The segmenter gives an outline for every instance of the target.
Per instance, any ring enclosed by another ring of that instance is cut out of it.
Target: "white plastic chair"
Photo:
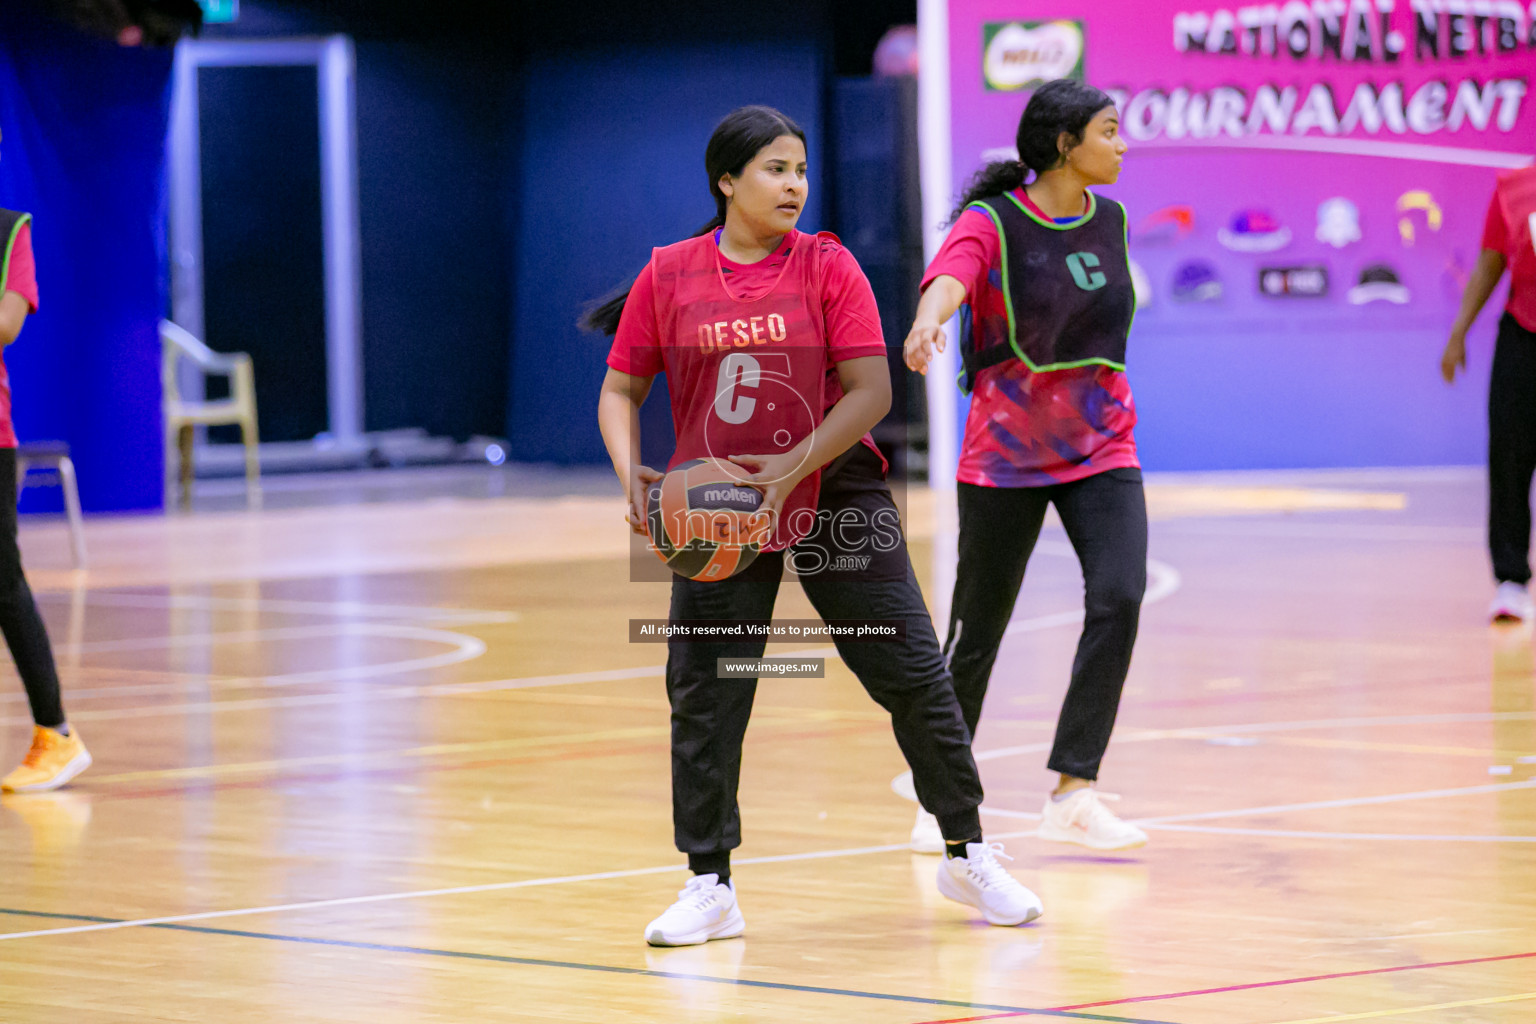
[[[179,326],[165,319],[159,323],[162,342],[163,417],[165,426],[165,504],[168,509],[176,504],[178,489],[181,503],[190,506],[193,471],[193,439],[196,426],[239,425],[245,452],[248,504],[260,505],[257,417],[252,359],[246,353],[218,353]],[[230,381],[230,398],[210,401],[187,401],[181,397],[178,376],[179,360],[185,356],[205,375],[226,375]]]

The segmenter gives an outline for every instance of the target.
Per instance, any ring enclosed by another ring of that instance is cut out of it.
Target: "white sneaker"
[[[1149,839],[1143,830],[1122,820],[1102,804],[1104,800],[1119,800],[1118,796],[1101,793],[1093,787],[1084,787],[1059,801],[1048,797],[1042,813],[1043,819],[1037,833],[1039,838],[1059,842],[1074,843],[1099,850],[1127,849],[1144,845]]]
[[[991,925],[1014,926],[1030,922],[1041,915],[1043,907],[1039,898],[1010,875],[998,862],[999,857],[1010,860],[1001,843],[967,843],[967,858],[945,858],[938,867],[937,886],[941,894],[951,900],[977,908]]]
[[[693,876],[681,891],[676,902],[645,928],[646,941],[653,946],[681,946],[701,944],[710,940],[738,937],[744,933],[744,920],[739,910],[733,884],[720,885],[716,873]]]
[[[924,854],[941,854],[945,852],[945,843],[936,817],[919,807],[910,835],[910,847],[913,852]]]
[[[1490,619],[1495,622],[1528,621],[1532,618],[1533,612],[1532,600],[1525,586],[1511,581],[1504,581],[1499,584],[1489,610]]]

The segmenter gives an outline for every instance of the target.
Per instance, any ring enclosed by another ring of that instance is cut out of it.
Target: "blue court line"
[[[1174,1022],[1070,1011],[975,1003],[963,1001],[744,979],[720,978],[647,969],[549,960],[428,948],[298,936],[169,923],[143,925],[149,928],[373,951],[462,959],[525,966],[535,966],[721,984],[744,987],[1000,1012],[1122,1024],[1170,1024]],[[96,923],[117,923],[125,919],[85,915],[35,911],[0,907],[0,914]]]

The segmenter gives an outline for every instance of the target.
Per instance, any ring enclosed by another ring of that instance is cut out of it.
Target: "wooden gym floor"
[[[743,939],[672,951],[647,949],[640,930],[686,880],[670,837],[664,648],[627,642],[627,619],[665,615],[665,587],[629,582],[619,503],[606,491],[568,497],[373,496],[362,502],[91,521],[89,572],[70,573],[62,524],[25,523],[23,545],[60,660],[70,715],[97,759],[76,786],[56,794],[5,798],[0,809],[0,1021],[100,1024],[122,1021],[588,1022],[1097,1020],[1207,1024],[1321,1024],[1334,1021],[1511,1022],[1536,1020],[1536,677],[1530,629],[1489,627],[1480,474],[1451,470],[1152,478],[1152,592],[1103,786],[1153,837],[1146,849],[1109,857],[1031,837],[1050,778],[1042,766],[1076,638],[1077,569],[1058,527],[1048,529],[999,661],[977,745],[988,794],[984,822],[1047,909],[1032,927],[992,929],[933,891],[934,859],[905,851],[914,804],[887,722],[833,655],[824,680],[763,683],[747,744],[737,882],[748,931]],[[913,489],[908,510],[915,560],[927,586],[943,504]],[[0,752],[8,769],[28,740],[26,703],[6,662]],[[777,614],[810,617],[799,588],[788,586]]]

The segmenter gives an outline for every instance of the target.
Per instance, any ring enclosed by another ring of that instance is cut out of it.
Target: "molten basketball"
[[[654,551],[673,572],[692,580],[713,581],[725,580],[750,565],[771,533],[771,521],[759,511],[764,497],[758,489],[737,482],[745,471],[723,460],[708,458],[681,463],[650,488],[647,497],[647,525]]]

